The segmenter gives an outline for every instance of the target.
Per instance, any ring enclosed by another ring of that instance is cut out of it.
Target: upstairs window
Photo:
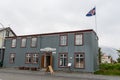
[[[37,38],[35,37],[34,36],[31,40],[31,47],[36,47],[37,45]]]
[[[26,38],[22,38],[21,41],[21,47],[26,47],[26,43],[27,39]]]
[[[12,46],[10,47],[16,47],[16,39],[12,39]]]
[[[11,64],[15,62],[15,55],[16,54],[12,53],[10,55],[10,62]]]
[[[67,35],[60,35],[60,46],[66,46],[67,44]]]
[[[9,37],[9,31],[7,29],[6,33],[6,37]]]
[[[75,45],[83,45],[83,34],[75,34]]]

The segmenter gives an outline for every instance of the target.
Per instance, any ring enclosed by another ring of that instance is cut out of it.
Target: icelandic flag
[[[96,10],[95,7],[89,11],[89,12],[85,15],[89,17],[95,15],[96,14]]]

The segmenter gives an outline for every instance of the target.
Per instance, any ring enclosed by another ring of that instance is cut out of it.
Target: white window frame
[[[85,68],[85,54],[84,53],[75,53],[75,68]],[[78,63],[76,59],[78,59]],[[81,59],[83,59],[81,60]],[[77,55],[78,55],[78,56]],[[83,60],[83,61],[82,61]]]
[[[66,53],[59,53],[59,67],[67,67],[68,63],[68,54]],[[61,55],[62,55],[62,56],[61,57]],[[65,57],[65,55],[66,55],[66,56]],[[65,62],[65,60],[66,60],[66,61]]]
[[[11,47],[16,47],[17,40],[16,39],[12,39],[12,43]]]
[[[8,61],[12,64],[15,63],[15,53],[10,53],[10,59],[9,60],[11,61]]]
[[[32,55],[32,62],[34,63],[38,63],[39,57],[40,56],[36,53]]]
[[[26,40],[26,38],[22,38],[21,41],[21,47],[26,47],[27,38]]]
[[[32,61],[31,54],[30,53],[26,53],[25,60],[26,58],[25,63],[31,63]]]
[[[83,34],[79,33],[81,34],[75,34],[75,45],[83,45]]]
[[[32,37],[31,40],[31,47],[36,47],[37,45],[37,37]]]
[[[66,46],[67,44],[67,35],[60,35],[60,45],[62,46]]]

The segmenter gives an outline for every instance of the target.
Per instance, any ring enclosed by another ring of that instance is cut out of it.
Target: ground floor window
[[[59,67],[67,67],[68,61],[68,54],[66,53],[59,53]]]
[[[75,53],[75,68],[85,68],[85,57],[84,53]]]
[[[29,53],[27,53],[25,57],[26,57],[25,60],[26,58],[25,63],[31,63],[31,54]]]
[[[26,53],[25,60],[26,58],[25,63],[38,63],[39,57],[40,56],[36,53]]]
[[[10,56],[10,62],[11,64],[15,62],[15,53],[11,53]]]
[[[38,57],[39,59],[38,54],[33,54],[32,57],[33,55],[32,60],[33,63],[38,63],[38,59],[39,61]]]

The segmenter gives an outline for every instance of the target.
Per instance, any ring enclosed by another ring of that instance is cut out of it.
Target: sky
[[[91,29],[95,30],[99,38],[99,46],[106,46],[114,48],[120,49],[120,36],[119,38],[120,30],[120,18],[119,13],[120,15],[120,9],[117,9],[120,7],[119,2],[120,4],[120,0],[0,0],[0,22],[2,25],[0,25],[1,28],[4,24],[4,27],[11,27],[14,32],[18,35],[40,34],[45,33],[61,32],[68,31],[82,30],[87,29]],[[86,15],[91,9],[95,7],[96,5],[96,16],[86,17]]]

